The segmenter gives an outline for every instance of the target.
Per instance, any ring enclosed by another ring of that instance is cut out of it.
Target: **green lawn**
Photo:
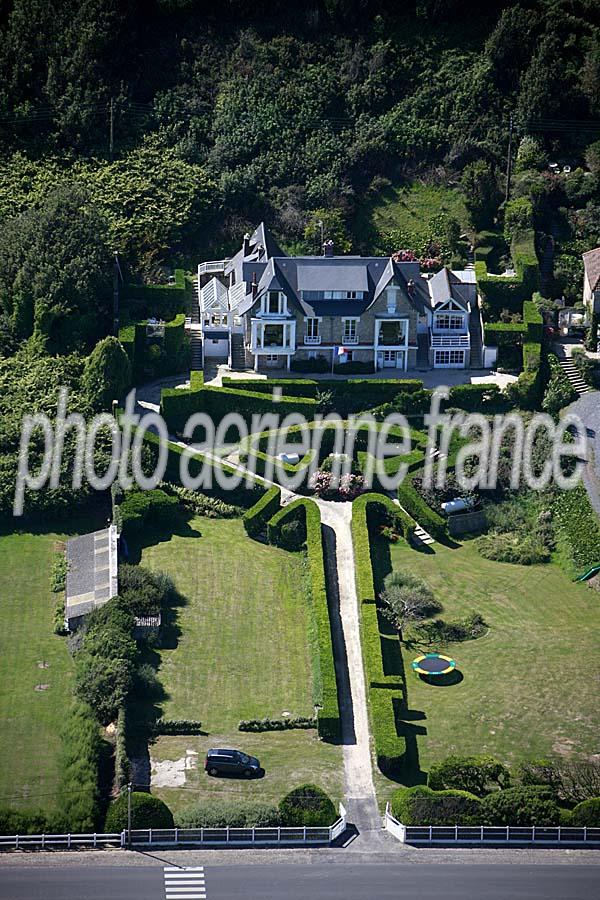
[[[525,567],[488,561],[478,555],[473,541],[467,541],[457,550],[434,544],[435,554],[418,553],[403,544],[391,547],[393,568],[408,568],[427,580],[444,606],[443,616],[448,619],[462,618],[470,609],[482,613],[490,627],[489,633],[480,639],[448,646],[464,679],[453,686],[432,686],[410,672],[410,661],[416,654],[403,649],[410,709],[425,716],[413,715],[418,728],[417,744],[421,771],[450,754],[492,753],[510,765],[534,756],[571,754],[582,757],[600,752],[597,727],[597,707],[599,671],[597,664],[600,633],[597,592],[575,584],[554,564]]]
[[[469,220],[462,195],[457,189],[440,185],[429,185],[417,181],[403,185],[392,185],[378,194],[374,199],[367,201],[359,208],[354,229],[360,241],[377,241],[377,236],[391,229],[398,229],[426,240],[429,236],[429,222],[437,216],[443,215],[456,219],[464,230],[469,228]]]
[[[175,646],[160,650],[159,677],[168,696],[162,706],[163,717],[200,719],[207,736],[179,738],[161,737],[151,749],[153,760],[182,759],[187,748],[198,751],[200,765],[209,746],[237,746],[257,755],[267,770],[266,778],[247,784],[231,779],[210,779],[202,772],[187,771],[186,789],[157,788],[153,791],[178,808],[201,796],[249,794],[257,798],[279,799],[288,787],[309,779],[330,788],[337,797],[341,794],[342,765],[340,748],[321,743],[313,731],[253,735],[240,733],[236,727],[241,718],[280,717],[284,710],[296,715],[312,715],[313,707],[311,659],[308,636],[309,614],[304,589],[302,557],[248,539],[240,520],[219,520],[197,517],[181,533],[142,549],[141,564],[170,573],[186,603],[177,609],[178,637]]]
[[[50,572],[56,543],[66,538],[57,530],[61,527],[52,522],[45,533],[0,533],[0,595],[2,599],[2,626],[0,631],[0,803],[16,806],[51,808],[54,804],[58,773],[57,757],[60,747],[60,728],[64,711],[72,702],[72,667],[65,640],[53,634],[53,617],[57,596],[50,592]],[[97,515],[72,522],[70,533],[83,533],[102,527],[107,518],[101,510]],[[34,690],[39,685],[47,685],[46,690]]]

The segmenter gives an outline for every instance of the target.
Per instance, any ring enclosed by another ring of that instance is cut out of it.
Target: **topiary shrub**
[[[301,549],[306,540],[306,528],[304,523],[297,519],[288,522],[284,522],[281,527],[279,533],[279,542],[280,546],[287,550],[294,551]]]
[[[481,801],[481,824],[492,826],[552,826],[560,823],[560,812],[555,792],[547,788],[535,786],[523,786],[495,792],[490,794]]]
[[[397,789],[392,796],[391,806],[394,817],[404,825],[433,825],[478,824],[481,801],[473,794],[466,791],[456,790],[435,791],[424,785],[417,785],[413,787]]]
[[[320,788],[312,784],[306,784],[293,789],[280,801],[279,808],[280,819],[283,826],[328,826],[334,823],[337,818],[335,807],[328,795]]]
[[[575,806],[571,813],[571,825],[581,827],[600,827],[600,797],[586,800]]]
[[[127,537],[139,534],[145,527],[149,519],[163,527],[167,527],[175,521],[180,511],[179,501],[177,497],[169,495],[160,489],[143,491],[136,490],[127,494],[120,507],[122,528]]]
[[[510,774],[508,769],[498,760],[491,756],[483,755],[464,757],[451,755],[441,763],[431,767],[428,777],[428,786],[435,791],[451,789],[465,791],[480,796],[499,788],[506,788],[510,781]]]
[[[131,828],[136,829],[161,828],[174,828],[173,814],[167,805],[161,800],[148,793],[138,792],[131,792]],[[106,815],[105,832],[120,832],[128,826],[128,799],[127,792],[123,792],[110,806]]]

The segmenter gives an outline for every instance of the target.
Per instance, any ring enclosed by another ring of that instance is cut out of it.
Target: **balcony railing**
[[[322,339],[320,335],[312,336],[304,335],[303,342],[307,345],[317,345],[321,344]]]
[[[358,335],[351,337],[344,336],[342,342],[344,346],[347,345],[354,345],[359,343]]]
[[[439,334],[431,333],[431,346],[435,348],[468,348],[470,345],[470,334]]]
[[[222,273],[224,270],[226,265],[229,261],[229,259],[225,259],[221,260],[209,261],[199,264],[198,269],[198,274],[201,275],[211,273]]]

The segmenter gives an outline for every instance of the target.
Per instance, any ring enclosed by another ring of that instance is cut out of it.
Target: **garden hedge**
[[[267,490],[257,503],[246,512],[243,517],[243,524],[246,531],[249,536],[254,537],[258,536],[264,529],[266,524],[277,512],[280,508],[281,504],[281,488],[274,486]]]
[[[202,412],[208,414],[216,425],[229,413],[237,413],[242,416],[247,426],[251,428],[253,416],[278,413],[282,419],[292,413],[299,413],[309,420],[313,420],[317,410],[317,405],[314,397],[300,397],[282,396],[281,400],[274,404],[272,398],[263,392],[234,388],[223,388],[204,385],[202,373],[192,372],[189,389],[164,389],[161,393],[161,413],[171,432],[181,433],[188,418],[195,412]]]
[[[577,575],[581,576],[592,567],[600,564],[600,521],[590,503],[585,487],[580,483],[572,490],[556,492],[552,503],[555,523],[559,536],[567,549]]]
[[[186,281],[184,270],[176,269],[174,273],[174,284],[148,284],[144,285],[129,283],[123,289],[124,304],[151,316],[166,318],[185,310],[187,294],[193,289],[190,282]]]
[[[477,796],[466,791],[452,789],[436,791],[424,785],[418,785],[411,787],[402,787],[395,791],[391,799],[392,815],[404,825],[422,826],[433,825],[461,825],[478,824],[481,802]]]
[[[219,499],[229,505],[235,505],[248,509],[258,501],[265,491],[265,487],[257,481],[248,486],[245,479],[234,489],[225,488],[219,485],[213,472],[210,479],[210,486],[203,487],[198,491],[208,497]],[[180,469],[184,448],[169,440],[168,445],[168,457],[164,479],[177,485],[181,485]],[[193,455],[188,463],[188,469],[192,477],[197,477],[204,467],[215,470],[219,467],[228,477],[236,474],[234,469],[223,462],[217,462],[207,458],[199,452]],[[154,457],[157,457],[160,438],[154,432],[146,431],[144,437],[144,443],[149,449]]]
[[[479,292],[486,303],[498,314],[503,308],[521,313],[523,301],[531,298],[532,294],[539,289],[539,265],[535,250],[535,233],[531,229],[515,234],[511,244],[511,253],[516,276],[499,276],[488,273],[486,262],[479,258],[475,263],[475,271]]]
[[[600,828],[600,796],[583,801],[576,805],[572,811],[571,818],[572,825],[578,827],[591,827]]]
[[[280,388],[284,396],[295,397],[315,398],[318,392],[332,391],[347,394],[356,399],[357,405],[364,404],[364,408],[392,401],[400,393],[413,393],[422,389],[423,383],[418,379],[387,379],[375,380],[353,379],[343,382],[338,380],[284,379],[250,379],[240,380],[224,377],[222,386],[236,389],[271,394],[274,388]]]
[[[131,824],[133,829],[146,829],[150,828],[165,829],[170,829],[174,827],[174,822],[172,812],[164,802],[148,793],[133,791],[131,795]],[[104,827],[107,832],[120,832],[128,826],[128,799],[127,792],[123,792],[116,800],[112,802],[108,810]]]
[[[316,698],[318,702],[317,725],[319,735],[322,739],[333,742],[339,741],[341,737],[341,725],[333,647],[326,583],[320,512],[318,507],[313,501],[302,498],[282,508],[268,523],[268,538],[271,543],[278,543],[281,525],[303,514],[305,523],[308,570],[311,589],[313,614],[315,619],[318,647],[318,666],[320,674],[321,696]]]
[[[358,497],[353,503],[352,532],[356,581],[361,620],[361,642],[368,694],[369,710],[377,764],[382,772],[390,775],[398,772],[402,764],[406,748],[404,739],[398,735],[396,720],[396,708],[403,703],[403,685],[399,676],[385,673],[382,643],[378,610],[371,553],[371,542],[369,530],[369,514],[382,507],[394,514],[399,508],[385,495],[369,493]]]
[[[409,475],[408,476],[398,485],[398,498],[401,505],[414,520],[433,537],[441,541],[447,540],[447,523],[445,519],[432,509],[428,505],[415,488]]]

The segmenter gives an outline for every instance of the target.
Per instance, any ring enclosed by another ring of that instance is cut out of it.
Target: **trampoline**
[[[413,661],[411,665],[414,672],[421,675],[434,676],[446,675],[452,672],[456,666],[455,660],[445,655],[435,652],[420,655]]]

